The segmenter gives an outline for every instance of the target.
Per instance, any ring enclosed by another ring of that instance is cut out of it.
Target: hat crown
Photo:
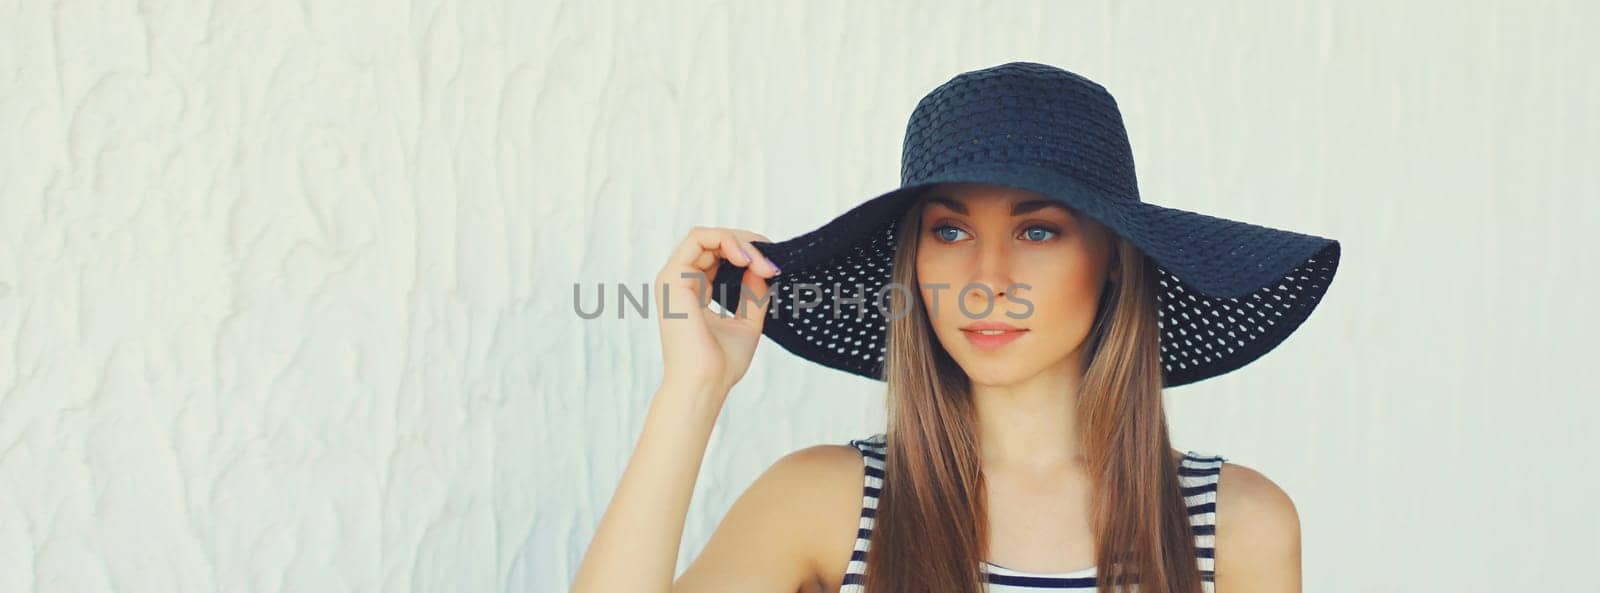
[[[922,97],[909,119],[902,149],[901,182],[902,187],[937,180],[950,169],[978,166],[1005,168],[1023,165],[1047,168],[1071,177],[1113,199],[1140,200],[1130,144],[1115,98],[1101,85],[1082,76],[1054,66],[1032,62],[1011,62],[959,74]]]

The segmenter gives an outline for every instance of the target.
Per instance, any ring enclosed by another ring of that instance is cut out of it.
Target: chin
[[[994,361],[984,361],[961,366],[973,384],[978,384],[1002,386],[1020,383],[1033,375],[1034,371]]]

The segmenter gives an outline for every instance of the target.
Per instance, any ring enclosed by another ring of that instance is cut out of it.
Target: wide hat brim
[[[912,185],[904,185],[866,200],[813,231],[776,243],[754,242],[783,272],[767,281],[775,299],[762,333],[792,353],[825,366],[882,381],[888,322],[873,299],[891,279],[895,223],[921,189],[939,183],[986,183],[1027,190],[1062,202],[1131,241],[1156,264],[1161,284],[1158,297],[1163,386],[1172,388],[1227,373],[1255,360],[1277,346],[1308,318],[1328,289],[1338,267],[1341,246],[1337,240],[1242,222],[1111,195],[1049,168],[1025,164],[976,164],[953,167]],[[710,295],[724,310],[738,314],[742,268],[724,260],[713,278]],[[840,296],[864,296],[868,305],[835,307],[825,300],[821,306],[797,306],[792,287],[807,282],[821,287],[830,300],[837,282]]]

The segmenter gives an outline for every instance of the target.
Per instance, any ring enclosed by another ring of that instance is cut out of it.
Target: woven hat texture
[[[910,116],[903,141],[900,186],[862,202],[810,232],[776,243],[754,243],[784,272],[768,281],[774,299],[762,333],[790,352],[824,366],[883,381],[887,321],[876,299],[889,280],[895,243],[894,224],[920,190],[938,183],[989,183],[1027,190],[1061,201],[1132,241],[1156,264],[1160,282],[1158,321],[1163,385],[1171,388],[1233,371],[1272,350],[1306,320],[1327,291],[1338,266],[1341,245],[1335,240],[1163,206],[1141,200],[1128,136],[1114,97],[1101,85],[1062,68],[1033,62],[1010,62],[957,75],[923,96]],[[742,268],[724,260],[713,278],[710,295],[727,311],[738,312]],[[864,305],[832,305],[835,293],[844,298],[864,297]],[[823,288],[820,292],[793,288],[808,284]],[[804,306],[823,297],[821,306]]]

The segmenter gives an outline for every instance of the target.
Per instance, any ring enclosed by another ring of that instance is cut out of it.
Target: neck
[[[1082,371],[1062,365],[1042,372],[1022,381],[1004,385],[970,384],[978,419],[983,465],[992,468],[1011,468],[1031,472],[1052,470],[1082,464],[1082,453],[1078,438],[1076,394]]]

